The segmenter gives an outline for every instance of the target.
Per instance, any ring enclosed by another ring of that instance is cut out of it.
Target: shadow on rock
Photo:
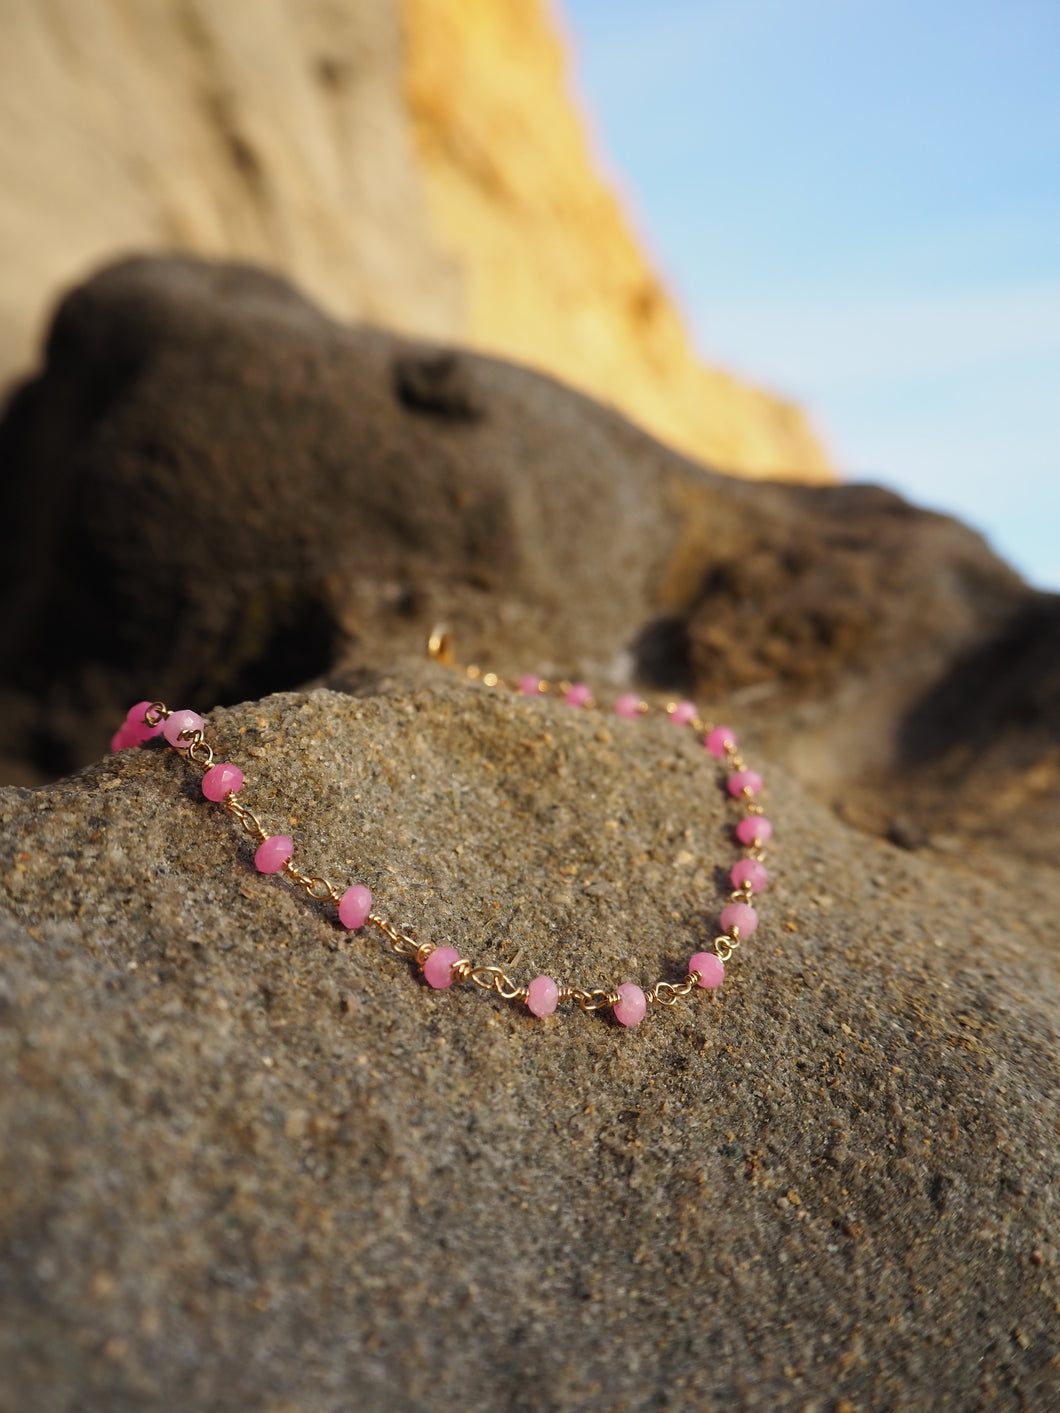
[[[8,779],[31,783],[100,756],[128,701],[152,695],[209,707],[313,681],[340,682],[419,655],[433,621],[450,623],[462,653],[508,675],[534,665],[547,674],[585,677],[603,693],[630,685],[696,696],[712,714],[724,713],[826,801],[862,799],[860,822],[886,832],[894,818],[945,812],[954,827],[1017,774],[1046,764],[1054,744],[1056,601],[1031,592],[970,529],[871,486],[817,487],[741,481],[690,463],[593,401],[525,368],[456,350],[427,348],[372,328],[338,326],[278,278],[247,267],[143,258],[109,268],[72,293],[57,311],[42,372],[14,396],[0,430],[0,753]]]

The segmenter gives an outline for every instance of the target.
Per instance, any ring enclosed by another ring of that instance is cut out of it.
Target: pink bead
[[[677,725],[684,726],[692,722],[697,717],[697,709],[694,703],[686,700],[676,703],[669,714],[672,722]]]
[[[154,727],[147,725],[144,719],[145,713],[153,702],[145,700],[130,708],[126,716],[126,724],[136,735],[138,742],[153,738],[162,732],[164,723],[160,721]]]
[[[529,983],[527,1004],[531,1012],[536,1016],[543,1017],[551,1014],[557,1009],[559,985],[551,978],[540,974]]]
[[[711,731],[704,741],[705,746],[716,758],[720,759],[724,757],[728,749],[735,749],[737,744],[737,737],[730,727],[721,726]]]
[[[271,874],[281,871],[286,863],[293,857],[294,847],[293,840],[289,836],[277,835],[266,839],[258,848],[255,855],[255,865],[261,873]]]
[[[736,836],[741,843],[747,846],[759,846],[769,841],[773,832],[771,823],[763,817],[755,816],[750,816],[741,820],[736,827]]]
[[[723,932],[731,932],[733,928],[738,928],[740,937],[745,938],[753,934],[757,928],[758,920],[757,912],[751,905],[743,903],[731,903],[721,910],[720,922]]]
[[[727,785],[728,790],[731,795],[738,798],[742,796],[745,790],[752,796],[760,791],[763,783],[761,775],[751,770],[743,770],[736,772],[728,778]]]
[[[700,987],[713,989],[721,985],[724,979],[724,966],[720,958],[713,953],[700,952],[693,955],[689,963],[689,973],[694,971],[700,973],[700,978],[696,984]]]
[[[436,948],[428,957],[423,968],[423,975],[428,984],[437,989],[444,989],[450,986],[453,980],[451,969],[454,963],[460,960],[459,953],[455,948],[449,946]]]
[[[567,705],[574,707],[585,707],[592,699],[591,690],[585,683],[574,683],[564,695],[564,700]]]
[[[356,930],[363,926],[371,910],[372,896],[367,887],[356,883],[347,889],[339,902],[338,911],[339,920],[347,929]]]
[[[518,686],[518,690],[522,693],[529,695],[538,695],[540,688],[541,678],[535,674],[527,674],[519,679]]]
[[[149,728],[145,725],[139,727],[126,723],[121,729],[125,732],[126,739],[137,745],[141,744],[161,733],[162,727],[161,722],[157,728]]]
[[[646,1012],[647,1004],[643,990],[634,983],[627,982],[619,985],[617,989],[620,999],[613,1007],[613,1013],[616,1020],[624,1026],[635,1026],[642,1020]]]
[[[238,793],[244,782],[244,776],[239,768],[229,763],[221,763],[206,771],[202,780],[202,793],[208,799],[215,802],[221,802],[231,793]]]
[[[140,745],[140,739],[132,728],[127,723],[123,724],[111,739],[110,748],[112,752],[118,752]]]
[[[768,873],[763,864],[756,860],[750,859],[741,859],[733,868],[730,874],[734,887],[740,888],[745,881],[749,881],[753,894],[762,891],[768,882]]]
[[[169,745],[185,749],[189,743],[186,739],[182,741],[178,739],[183,731],[193,732],[204,728],[203,718],[198,714],[188,709],[173,712],[163,725],[163,734]]]
[[[641,713],[641,700],[635,693],[626,693],[619,696],[615,702],[613,709],[616,715],[626,719],[636,719]]]

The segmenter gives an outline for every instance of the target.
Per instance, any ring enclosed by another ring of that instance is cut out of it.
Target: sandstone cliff
[[[831,479],[825,455],[798,408],[698,361],[674,304],[642,250],[617,197],[602,178],[570,89],[567,61],[557,28],[540,0],[405,0],[409,102],[432,215],[442,239],[467,273],[466,333],[471,344],[541,368],[625,412],[661,439],[707,462],[753,476],[789,476],[809,480]]]
[[[338,317],[364,319],[425,338],[465,343],[535,365],[613,404],[665,440],[702,459],[745,474],[829,478],[825,456],[798,409],[698,362],[679,318],[597,167],[572,99],[558,30],[540,0],[187,0],[57,0],[47,6],[0,0],[0,379],[8,380],[30,363],[48,305],[92,266],[131,250],[173,250],[243,259],[278,268]]]

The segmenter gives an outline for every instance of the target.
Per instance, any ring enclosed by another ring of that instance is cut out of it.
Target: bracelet
[[[610,987],[561,985],[548,975],[535,976],[526,986],[514,982],[500,966],[479,964],[461,957],[456,947],[418,942],[411,928],[400,929],[373,909],[373,896],[365,885],[356,882],[341,891],[326,878],[305,872],[294,864],[295,844],[288,835],[268,833],[259,818],[236,798],[244,784],[243,772],[231,762],[217,762],[205,735],[204,718],[190,709],[171,710],[159,701],[142,701],[131,707],[110,745],[117,752],[161,736],[168,745],[203,770],[202,795],[232,813],[257,844],[253,863],[262,874],[284,874],[313,900],[334,906],[340,926],[353,931],[369,926],[382,933],[393,953],[414,959],[428,985],[442,990],[456,981],[468,981],[505,999],[523,1002],[536,1017],[550,1016],[561,1002],[574,1001],[586,1013],[610,1009],[614,1020],[627,1027],[639,1024],[650,1005],[671,1006],[698,987],[714,991],[724,980],[725,965],[742,941],[755,932],[759,920],[751,900],[769,881],[762,848],[772,835],[772,826],[755,800],[762,787],[761,775],[749,768],[738,753],[736,736],[730,728],[704,722],[691,701],[673,701],[654,709],[634,693],[623,693],[610,706],[615,715],[631,722],[654,713],[694,732],[721,766],[726,794],[742,808],[733,835],[744,851],[729,873],[733,889],[719,914],[720,930],[709,951],[697,951],[690,957],[686,974],[678,981],[659,980],[647,990],[629,980]],[[462,668],[464,678],[489,690],[501,688],[528,696],[554,695],[577,710],[603,710],[588,685],[578,682],[551,682],[531,673],[512,682],[472,665]],[[452,667],[451,642],[445,630],[435,629],[427,646],[433,659]]]

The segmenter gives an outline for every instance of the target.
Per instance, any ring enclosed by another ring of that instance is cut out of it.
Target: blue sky
[[[577,0],[558,0],[575,48],[575,77],[606,163],[706,357],[794,397],[809,410],[846,478],[886,483],[921,504],[949,511],[974,524],[1034,584],[1060,590],[1060,0]]]

